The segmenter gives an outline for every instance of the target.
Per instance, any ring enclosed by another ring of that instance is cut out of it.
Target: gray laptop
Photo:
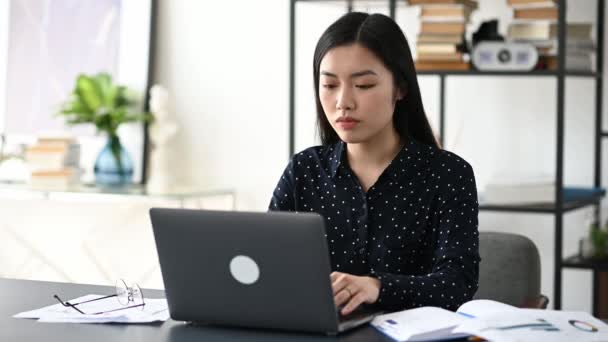
[[[318,332],[333,334],[355,327],[370,321],[375,314],[368,308],[357,311],[346,317],[341,316],[334,304],[331,287],[329,254],[326,243],[323,218],[316,214],[289,213],[281,212],[259,213],[153,208],[150,213],[170,314],[174,320],[208,324]]]

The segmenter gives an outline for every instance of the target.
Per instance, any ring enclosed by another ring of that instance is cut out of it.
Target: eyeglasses
[[[135,283],[129,288],[124,280],[121,279],[116,282],[116,292],[115,294],[76,303],[71,303],[67,301],[63,301],[58,295],[54,295],[54,298],[58,300],[63,306],[72,308],[82,314],[97,315],[132,308],[138,308],[139,310],[143,310],[145,305],[143,293],[139,285]],[[86,313],[75,306],[84,304],[109,298],[116,297],[119,304],[123,305],[124,307],[111,310],[92,313]]]

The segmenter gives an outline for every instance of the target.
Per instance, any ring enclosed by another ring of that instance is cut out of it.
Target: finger
[[[365,301],[365,294],[362,292],[358,292],[357,294],[352,297],[348,303],[342,310],[342,315],[347,315],[351,313]]]
[[[333,271],[330,275],[331,282],[333,283],[339,276],[344,274],[344,273]]]
[[[351,295],[348,291],[344,290],[339,292],[334,296],[334,301],[336,306],[339,307],[343,306],[345,304],[348,302],[351,296]]]
[[[333,281],[332,285],[333,295],[335,295],[341,291],[349,284],[349,280],[347,276],[347,274],[341,274],[341,275],[337,277],[335,281]]]

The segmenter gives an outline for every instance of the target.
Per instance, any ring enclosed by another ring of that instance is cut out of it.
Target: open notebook
[[[608,325],[584,312],[529,309],[521,309],[513,306],[490,300],[474,300],[461,305],[456,312],[436,307],[424,307],[381,315],[376,317],[371,324],[381,332],[398,341],[423,341],[446,340],[469,336],[478,336],[488,340],[507,341],[537,341],[541,340],[554,341],[608,341]]]

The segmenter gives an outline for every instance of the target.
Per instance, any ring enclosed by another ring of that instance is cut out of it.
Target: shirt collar
[[[395,158],[391,162],[387,168],[390,177],[396,180],[400,178],[404,173],[409,174],[414,178],[416,178],[420,165],[420,158],[423,151],[424,153],[424,145],[422,145],[414,139],[410,137],[406,143],[401,149]],[[346,154],[346,145],[342,140],[333,145],[329,157],[329,167],[331,174],[331,178],[335,177],[341,164],[345,162]]]

